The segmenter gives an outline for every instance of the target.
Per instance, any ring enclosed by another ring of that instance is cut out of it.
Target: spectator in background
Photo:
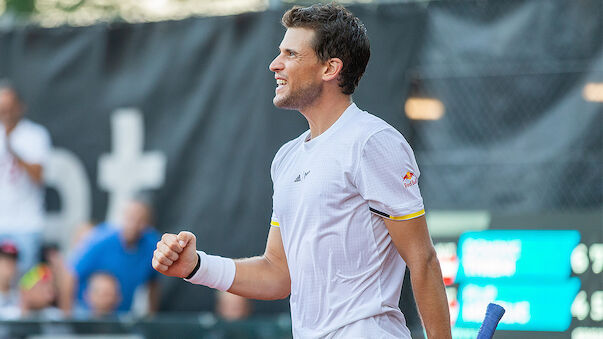
[[[116,278],[121,288],[121,301],[116,311],[123,312],[130,311],[134,294],[137,288],[147,284],[149,288],[149,311],[152,313],[156,311],[158,302],[157,273],[151,266],[151,261],[156,244],[159,239],[159,234],[150,227],[152,216],[150,205],[145,197],[138,197],[128,203],[124,210],[124,214],[120,225],[113,225],[109,223],[101,224],[96,227],[104,231],[92,233],[93,237],[84,242],[84,246],[76,252],[71,264],[71,271],[67,280],[65,299],[61,301],[61,307],[67,314],[71,313],[74,297],[82,308],[89,309],[84,296],[90,276],[99,271],[109,273]]]
[[[1,310],[1,317],[5,320],[25,320],[38,322],[39,326],[39,334],[44,337],[45,334],[53,335],[53,337],[59,337],[72,333],[72,329],[68,326],[59,322],[63,317],[61,311],[52,305],[56,292],[52,281],[53,275],[49,267],[44,264],[38,264],[28,271],[19,281],[19,304],[13,307],[8,307]],[[19,328],[4,324],[4,326],[0,323],[0,338],[20,338],[25,337]]]
[[[7,239],[14,241],[19,249],[19,269],[23,272],[34,266],[38,258],[44,222],[44,206],[43,173],[44,165],[49,157],[51,143],[49,133],[44,127],[24,118],[25,107],[22,102],[19,93],[7,82],[0,82],[0,234],[0,240]]]
[[[19,291],[18,304],[4,307],[0,310],[0,316],[3,320],[30,319],[59,320],[62,318],[60,310],[52,305],[54,299],[56,294],[52,280],[52,273],[49,267],[44,264],[39,264],[29,270],[19,281]]]
[[[17,275],[17,267],[18,251],[15,245],[11,242],[7,241],[0,243],[0,319],[2,319],[2,310],[13,307],[18,307],[19,300],[18,296],[18,292],[14,285]]]
[[[246,298],[228,292],[222,291],[217,291],[216,311],[217,315],[224,320],[229,321],[234,321],[243,320],[249,317],[252,311],[250,300]]]
[[[97,272],[90,277],[87,288],[85,292],[85,299],[90,308],[89,315],[95,318],[105,318],[109,316],[115,315],[115,312],[121,300],[119,283],[117,280],[112,274],[103,272]]]

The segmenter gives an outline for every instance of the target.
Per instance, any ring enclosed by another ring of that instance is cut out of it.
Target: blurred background
[[[263,253],[271,210],[270,162],[280,146],[308,128],[300,113],[273,107],[274,79],[268,68],[284,32],[278,20],[294,4],[309,5],[315,1],[243,0],[0,0],[0,79],[19,96],[7,97],[47,138],[38,162],[43,168],[43,216],[35,263],[22,263],[29,249],[20,247],[18,225],[0,227],[0,272],[15,272],[0,277],[0,338],[83,338],[101,335],[111,338],[291,338],[288,301],[266,302],[242,300],[176,279],[154,276],[143,260],[137,282],[119,279],[135,255],[124,250],[124,258],[105,263],[94,251],[116,231],[131,234],[141,252],[162,232],[194,231],[198,247],[209,253],[242,258]],[[496,301],[507,309],[495,338],[603,338],[603,0],[412,0],[341,1],[366,24],[371,43],[371,59],[353,99],[360,107],[380,117],[399,129],[413,148],[421,170],[421,188],[427,212],[428,223],[443,270],[451,312],[454,338],[474,338],[488,302]],[[424,338],[407,275],[400,303],[414,338]],[[14,211],[0,206],[0,220]],[[0,177],[0,196],[9,194]],[[22,148],[35,144],[25,137]]]

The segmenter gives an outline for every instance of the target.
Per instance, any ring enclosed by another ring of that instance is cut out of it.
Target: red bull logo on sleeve
[[[409,172],[406,172],[402,179],[404,187],[407,188],[411,186],[416,185],[418,180],[417,179],[416,175],[412,172],[408,171]]]

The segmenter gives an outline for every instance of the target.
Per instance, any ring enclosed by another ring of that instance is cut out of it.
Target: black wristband
[[[200,255],[197,253],[196,252],[198,259],[196,265],[193,270],[185,279],[191,279],[197,272],[200,267],[200,260],[201,262]]]

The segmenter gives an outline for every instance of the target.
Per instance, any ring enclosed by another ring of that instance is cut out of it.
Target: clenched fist
[[[157,248],[154,252],[152,263],[153,268],[164,275],[183,278],[187,277],[193,270],[197,264],[198,258],[196,251],[196,238],[194,234],[186,231],[182,231],[178,235],[166,233],[157,244]]]

